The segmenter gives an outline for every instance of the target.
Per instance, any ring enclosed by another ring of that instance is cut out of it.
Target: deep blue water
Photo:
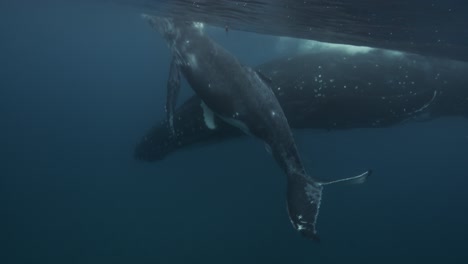
[[[165,88],[169,65],[169,52],[163,40],[132,10],[96,5],[23,3],[0,3],[1,56],[0,105],[0,263],[331,263],[468,263],[468,172],[468,121],[461,118],[446,118],[424,123],[412,123],[384,129],[360,129],[326,132],[296,131],[297,141],[309,170],[333,178],[353,175],[371,167],[375,172],[366,184],[359,186],[330,186],[325,191],[318,228],[323,241],[318,244],[304,239],[291,227],[285,208],[285,178],[260,143],[248,138],[178,152],[157,163],[142,163],[133,159],[133,148],[145,131],[164,115]],[[274,54],[273,38],[237,32],[213,31],[215,38],[248,65],[254,65],[265,61]],[[191,94],[189,87],[184,86],[185,95]]]

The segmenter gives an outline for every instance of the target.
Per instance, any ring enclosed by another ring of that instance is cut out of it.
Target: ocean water
[[[103,4],[0,2],[0,28],[2,35],[0,46],[0,211],[0,263],[344,263],[468,263],[468,121],[459,117],[446,117],[428,122],[410,123],[389,128],[336,131],[294,131],[308,170],[328,178],[351,176],[371,167],[374,172],[366,184],[355,186],[330,186],[325,191],[318,224],[322,240],[319,244],[302,238],[291,226],[286,212],[285,177],[259,142],[250,138],[242,138],[204,147],[181,150],[156,163],[143,163],[133,159],[134,146],[148,128],[164,116],[165,91],[170,59],[168,49],[160,36],[151,30],[134,10]],[[212,36],[247,65],[257,65],[277,55],[276,38],[239,32],[210,29]],[[190,88],[184,83],[183,98],[191,94]]]

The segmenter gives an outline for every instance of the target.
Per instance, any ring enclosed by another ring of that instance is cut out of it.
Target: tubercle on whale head
[[[202,35],[204,31],[204,23],[200,22],[195,22],[180,20],[175,19],[166,17],[159,17],[146,14],[141,14],[142,19],[146,20],[150,26],[164,36],[165,39],[172,40],[176,40],[181,36],[180,29],[186,29],[190,28],[195,29]]]
[[[146,14],[141,14],[142,19],[146,20],[152,28],[160,33],[167,40],[176,40],[180,34],[177,28],[173,19],[171,18],[163,17],[159,17]]]

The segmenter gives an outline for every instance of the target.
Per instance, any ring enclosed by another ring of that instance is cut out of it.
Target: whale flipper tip
[[[326,182],[320,182],[321,185],[328,185],[338,183],[358,184],[362,184],[366,182],[368,177],[372,174],[372,170],[367,170],[367,171],[356,176],[345,178],[340,179]]]

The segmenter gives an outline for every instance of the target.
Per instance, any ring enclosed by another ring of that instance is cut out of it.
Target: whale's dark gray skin
[[[312,0],[302,1],[280,0],[263,0],[247,1],[217,0],[191,1],[183,0],[112,0],[139,8],[148,13],[179,18],[189,18],[195,21],[204,22],[222,28],[253,32],[268,35],[284,36],[328,42],[389,49],[440,57],[468,61],[468,20],[465,16],[468,12],[468,7],[463,0],[433,0],[429,1],[413,0]]]
[[[395,53],[379,50],[352,55],[334,50],[323,50],[319,53],[300,54],[294,57],[278,59],[261,65],[255,69],[267,78],[285,113],[292,128],[335,129],[346,129],[362,127],[386,127],[413,120],[424,121],[443,116],[461,116],[468,117],[468,63],[436,59],[407,54]],[[222,140],[243,134],[215,117],[216,129],[209,129],[205,124],[200,98],[193,96],[179,107],[174,117],[175,134],[170,133],[167,122],[163,120],[149,130],[136,148],[135,155],[139,160],[152,161],[160,160],[173,151],[189,146]]]
[[[275,95],[262,78],[251,68],[241,65],[237,59],[219,45],[206,36],[197,23],[175,20],[167,18],[144,16],[153,28],[160,32],[170,47],[173,57],[168,85],[168,106],[175,106],[176,95],[179,88],[178,71],[182,74],[202,101],[204,119],[208,127],[216,127],[210,120],[216,115],[225,122],[261,140],[269,147],[274,158],[287,177],[287,201],[289,217],[295,229],[307,238],[317,239],[316,224],[320,206],[323,186],[334,182],[325,183],[318,181],[307,174],[301,160],[291,131],[285,115]],[[364,182],[369,172],[357,176],[336,181]],[[168,119],[172,128],[173,109],[168,108]]]

